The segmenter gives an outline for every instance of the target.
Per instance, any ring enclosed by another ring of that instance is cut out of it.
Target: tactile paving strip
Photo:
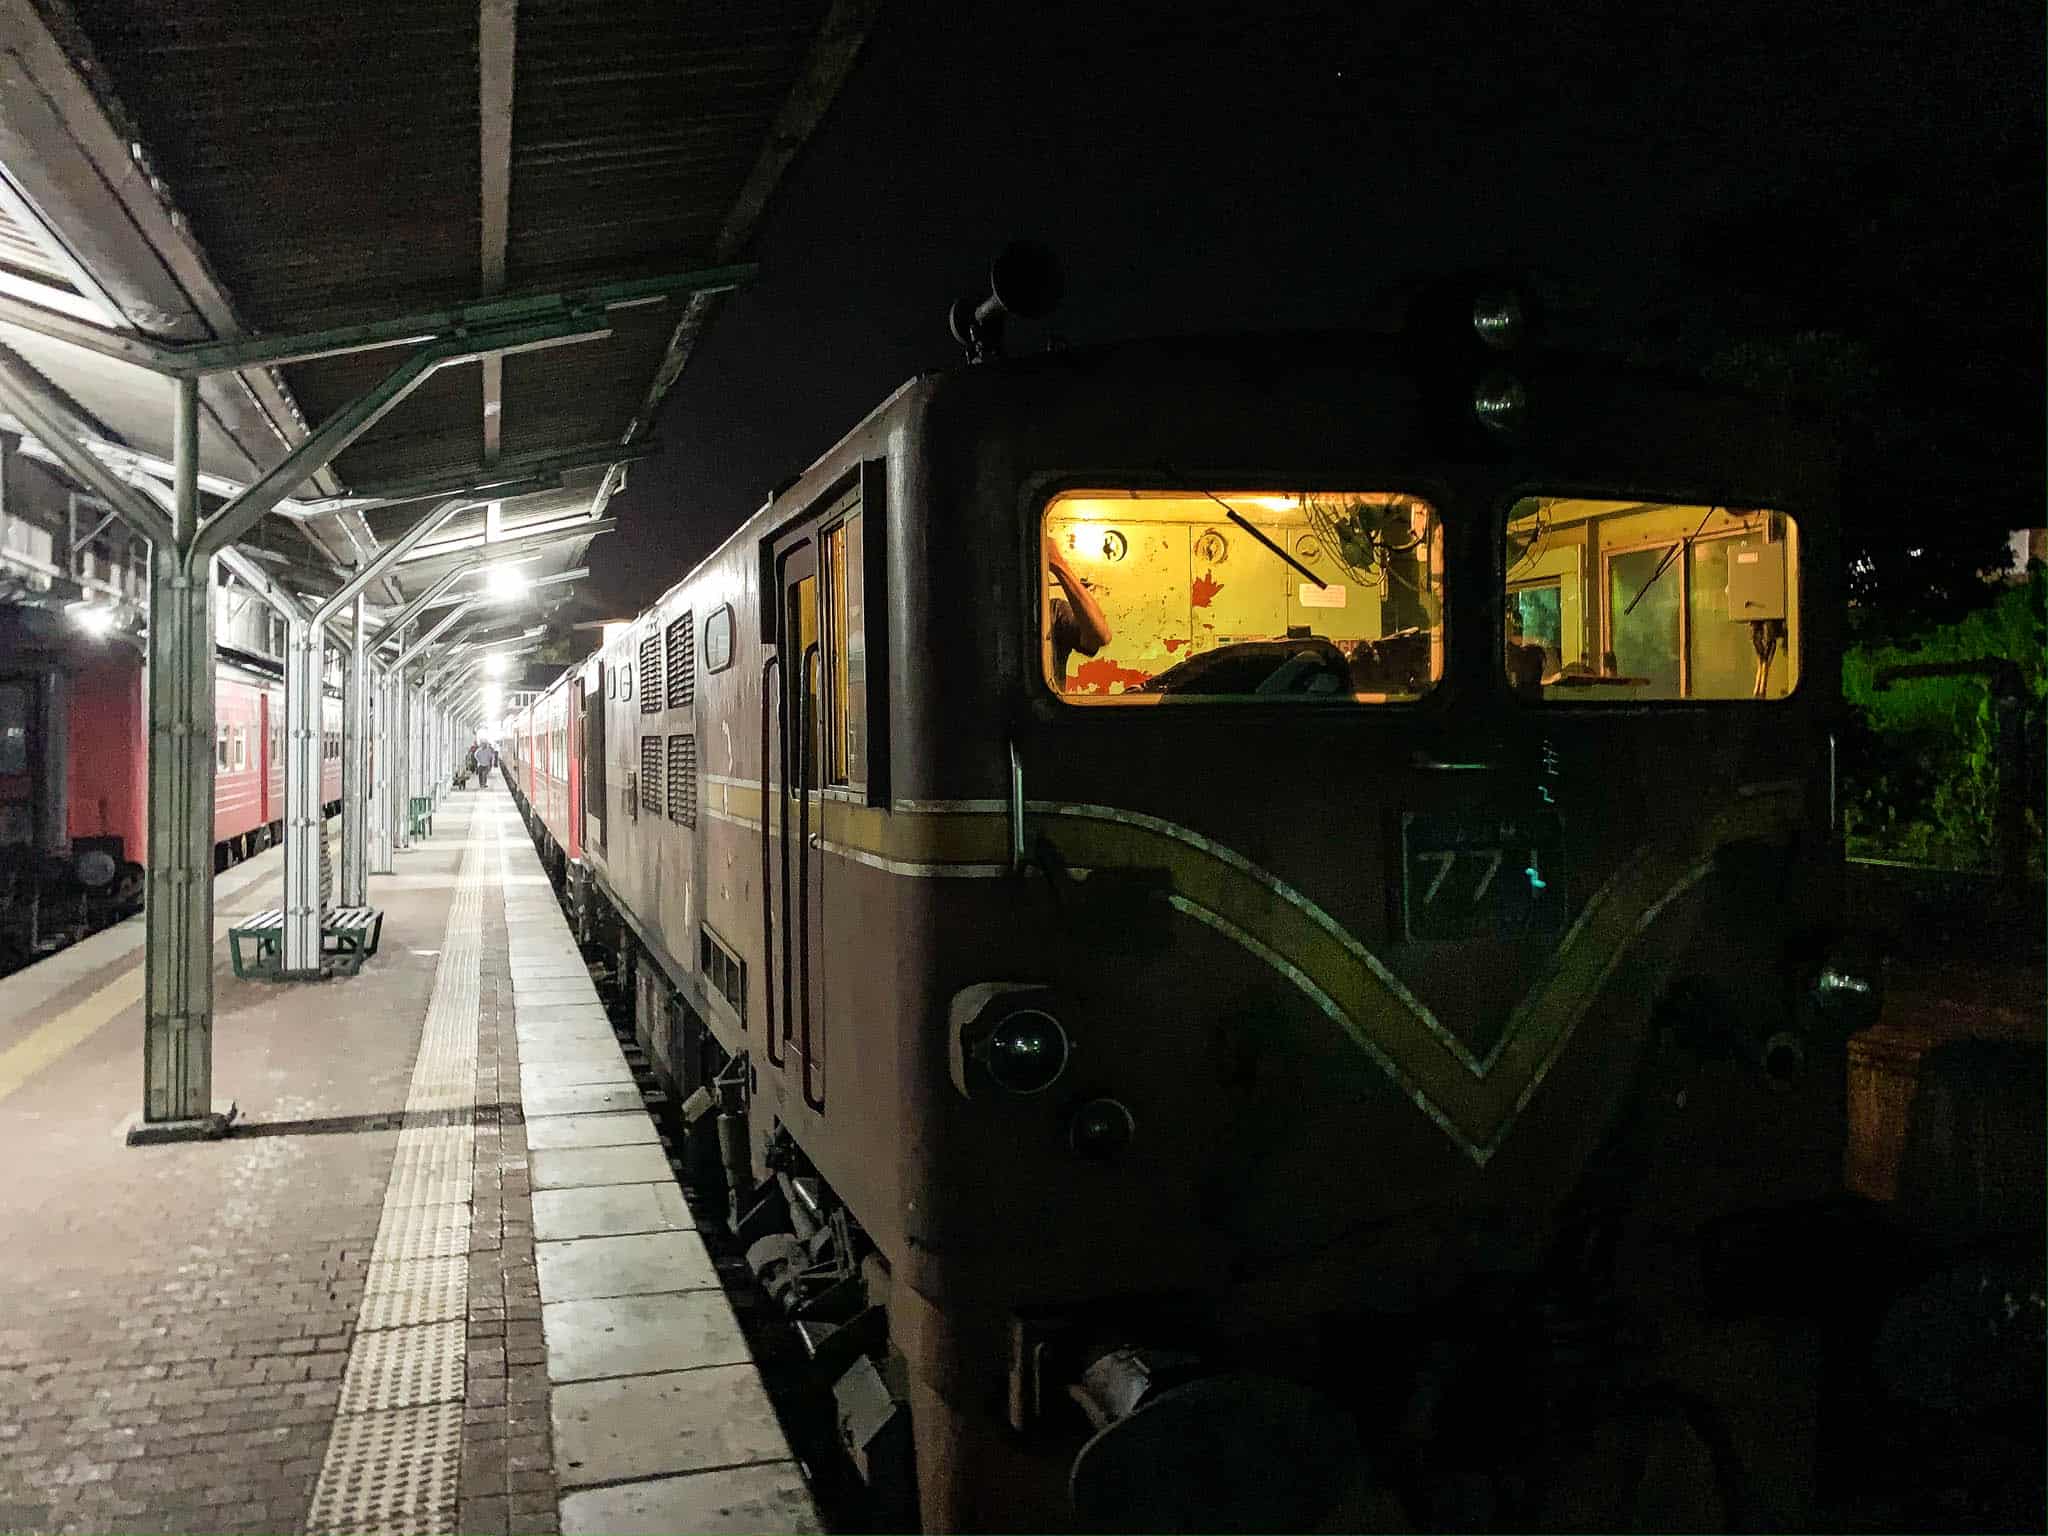
[[[373,1413],[347,1414],[337,1420],[308,1523],[311,1531],[441,1531],[454,1529],[464,1407],[459,1401]]]
[[[502,864],[502,838],[487,819],[485,834],[467,843],[405,1106],[409,1124],[400,1134],[334,1425],[306,1525],[310,1533],[362,1532],[382,1536],[452,1528],[461,1468],[470,1201],[474,1160],[474,1131],[468,1117],[474,1102],[484,883]]]
[[[340,1411],[344,1415],[461,1400],[463,1393],[465,1320],[459,1319],[366,1332],[357,1335],[343,1382]]]
[[[467,1306],[467,1257],[413,1261],[402,1264],[375,1266],[372,1277],[386,1279],[389,1288],[366,1290],[357,1321],[358,1331],[410,1327],[420,1324],[464,1319]]]

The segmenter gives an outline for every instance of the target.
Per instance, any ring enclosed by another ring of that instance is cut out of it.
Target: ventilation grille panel
[[[661,688],[662,668],[661,636],[658,631],[650,630],[642,639],[639,648],[639,665],[640,707],[642,713],[656,713],[664,707]]]
[[[694,612],[686,611],[668,626],[666,633],[667,682],[666,691],[667,706],[672,709],[688,707],[694,700],[695,666]]]
[[[694,828],[697,820],[697,750],[694,734],[675,734],[667,738],[667,777],[670,820]]]
[[[642,809],[656,815],[663,811],[664,758],[662,737],[657,736],[643,736],[640,740],[640,767],[639,802]]]

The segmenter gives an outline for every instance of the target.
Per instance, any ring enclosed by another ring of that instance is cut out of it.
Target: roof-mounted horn
[[[1048,316],[1057,306],[1063,294],[1063,282],[1058,263],[1050,249],[1035,242],[1021,241],[1009,243],[990,265],[990,295],[978,301],[972,297],[956,300],[949,313],[950,331],[974,363],[1002,356],[1006,321],[1009,316],[1034,320]]]

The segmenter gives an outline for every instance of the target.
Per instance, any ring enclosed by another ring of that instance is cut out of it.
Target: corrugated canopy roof
[[[294,336],[505,299],[567,293],[720,267],[740,258],[772,186],[831,101],[867,30],[877,0],[722,0],[680,7],[657,0],[428,0],[340,7],[308,0],[0,0],[0,343],[57,387],[104,441],[166,460],[170,454],[170,386],[138,365],[106,354],[102,332],[177,346]],[[652,410],[715,301],[677,285],[631,306],[591,310],[610,335],[441,369],[294,495],[327,507],[290,514],[309,561],[351,561],[405,530],[426,504],[364,506],[364,500],[472,485],[497,467],[568,455],[572,474],[545,465],[490,527],[600,513],[609,485],[604,450],[642,450]],[[404,344],[210,375],[201,386],[201,470],[226,482],[251,481],[406,359]],[[443,560],[403,562],[392,598],[433,579]],[[574,544],[547,558],[556,569],[575,563]]]

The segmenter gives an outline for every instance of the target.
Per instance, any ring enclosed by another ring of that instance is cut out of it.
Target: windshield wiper
[[[1635,597],[1624,609],[1624,617],[1631,615],[1649,591],[1671,565],[1681,551],[1695,541],[1718,507],[1709,506],[1695,532],[1680,543],[1674,544]]]
[[[1168,463],[1161,461],[1157,468],[1186,489],[1194,490],[1217,504],[1232,522],[1241,528],[1280,559],[1315,585],[1318,590],[1327,590],[1328,583],[1317,575],[1215,494],[1203,487],[1197,486],[1181,475]]]

